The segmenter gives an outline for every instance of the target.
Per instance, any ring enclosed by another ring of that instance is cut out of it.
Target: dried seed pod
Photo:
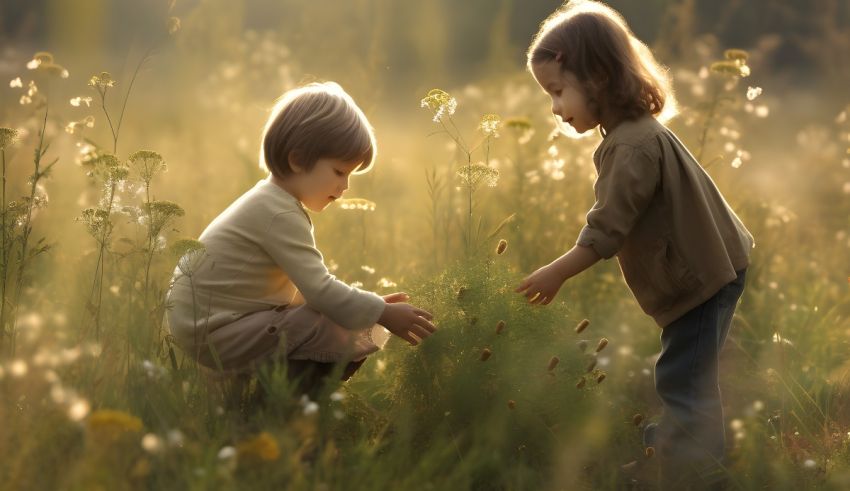
[[[576,333],[580,333],[586,329],[589,325],[590,321],[588,319],[584,319],[576,326],[575,331]]]
[[[606,374],[603,372],[602,372],[597,375],[596,380],[597,384],[600,384],[606,378]]]
[[[512,410],[515,409],[516,405],[515,401],[513,400],[508,400],[507,403],[508,408]]]
[[[504,330],[506,325],[505,322],[506,321],[501,320],[497,323],[496,328],[496,333],[497,335],[501,334]]]
[[[644,416],[642,414],[638,413],[633,416],[632,421],[635,426],[639,426],[643,421],[644,420]]]
[[[649,446],[651,447],[646,447],[645,452],[646,459],[647,458],[651,458],[655,455],[655,451],[654,447],[653,447]]]
[[[547,370],[551,372],[551,371],[555,369],[559,363],[560,359],[556,356],[552,356],[547,366]]]
[[[603,350],[608,344],[608,339],[603,337],[599,341],[595,350],[597,353]]]
[[[500,255],[504,253],[507,247],[507,241],[503,239],[500,239],[497,246],[496,251],[497,255]]]
[[[480,356],[480,361],[485,361],[489,359],[492,354],[492,351],[488,348],[484,348],[481,353]]]
[[[577,389],[581,389],[585,387],[586,383],[586,379],[583,377],[581,377],[577,383],[576,386]]]

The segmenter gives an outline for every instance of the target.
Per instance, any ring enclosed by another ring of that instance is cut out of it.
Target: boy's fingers
[[[432,334],[425,328],[417,324],[413,324],[410,329],[410,333],[418,338],[418,339],[423,340]]]
[[[419,316],[424,318],[430,321],[433,320],[433,315],[430,313],[424,310],[420,309],[414,309],[414,313],[415,313]]]
[[[429,320],[422,317],[417,318],[413,321],[417,325],[427,330],[431,333],[435,332],[437,329]]]
[[[407,341],[410,345],[415,346],[419,343],[418,339],[419,338],[413,337],[409,331],[405,331],[400,337]]]
[[[528,288],[530,284],[530,283],[524,280],[523,281],[520,285],[519,285],[515,291],[516,292],[520,292]]]

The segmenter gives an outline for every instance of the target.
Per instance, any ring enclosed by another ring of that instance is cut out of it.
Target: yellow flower
[[[458,176],[468,185],[474,188],[483,183],[490,187],[495,187],[499,178],[499,171],[482,163],[477,163],[463,166],[457,172]]]
[[[89,438],[95,443],[100,444],[111,444],[128,435],[137,433],[141,431],[143,426],[140,419],[126,412],[115,410],[104,409],[92,412],[87,421],[86,426]]]
[[[247,460],[264,461],[269,462],[277,460],[280,455],[280,450],[277,442],[272,435],[264,431],[253,437],[236,444],[236,450],[238,458],[243,461]]]
[[[97,75],[92,76],[87,85],[94,87],[100,91],[106,90],[107,88],[114,87],[116,83],[112,78],[109,73],[104,71]]]
[[[485,114],[482,118],[479,124],[479,128],[488,136],[498,137],[497,131],[500,124],[501,120],[499,116],[494,114]]]

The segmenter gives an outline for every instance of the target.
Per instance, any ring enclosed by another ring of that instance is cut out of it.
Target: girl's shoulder
[[[609,151],[618,146],[627,146],[641,149],[645,151],[651,151],[658,136],[667,132],[667,128],[654,117],[650,115],[646,115],[635,119],[627,120],[621,122],[607,134],[606,134],[594,153],[594,160],[598,163]]]

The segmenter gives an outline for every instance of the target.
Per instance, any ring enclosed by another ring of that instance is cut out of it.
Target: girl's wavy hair
[[[569,71],[575,74],[588,100],[600,114],[612,114],[623,119],[633,119],[649,113],[664,121],[676,115],[676,104],[666,69],[658,63],[646,45],[635,37],[620,14],[606,5],[592,0],[572,0],[561,7],[543,21],[527,52],[527,68],[549,61],[559,62],[561,71]]]
[[[347,162],[360,162],[355,174],[366,173],[373,165],[377,150],[374,132],[367,118],[351,97],[341,86],[333,82],[308,84],[285,92],[278,100],[272,109],[263,131],[259,158],[260,166],[280,178],[293,172],[289,164],[290,159],[309,172],[319,158],[335,158]]]

